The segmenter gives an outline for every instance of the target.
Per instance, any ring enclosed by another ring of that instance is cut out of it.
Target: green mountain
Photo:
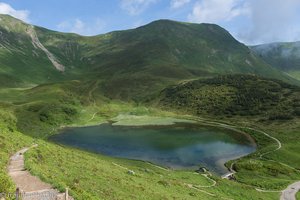
[[[251,47],[252,50],[260,57],[268,63],[274,67],[287,73],[294,78],[300,80],[300,42],[292,42],[288,43],[277,43],[265,44]]]
[[[103,119],[109,119],[124,110],[128,111],[131,105],[120,106],[121,104],[132,103],[139,105],[155,106],[163,93],[175,85],[180,88],[182,84],[187,82],[191,84],[221,75],[236,74],[246,74],[283,80],[292,83],[293,79],[267,64],[247,47],[236,40],[225,30],[217,25],[209,24],[196,24],[177,22],[166,20],[159,20],[138,28],[124,31],[118,31],[91,37],[85,37],[74,34],[57,32],[30,25],[6,15],[0,15],[1,46],[0,51],[0,107],[4,107],[12,103],[17,120],[17,128],[25,133],[41,137],[48,134],[54,128],[82,120],[82,110],[91,109],[85,114],[89,117],[93,109],[97,109]],[[238,101],[234,95],[244,95],[244,91],[250,89],[255,91],[256,80],[252,80],[251,84],[240,85],[240,89],[225,88],[229,93],[220,93],[221,97],[206,95],[207,99],[200,103],[205,105],[206,109],[218,109],[222,115],[248,115],[252,113],[251,108],[231,107]],[[187,104],[179,109],[175,90],[172,99],[165,99],[159,104],[177,110],[192,108],[198,104],[194,101],[192,105]],[[268,85],[269,90],[278,90],[276,83]],[[224,106],[229,102],[221,100],[227,95],[232,105]],[[232,80],[244,82],[237,76],[232,76]],[[289,108],[291,117],[296,112],[294,108]],[[262,102],[255,100],[259,104],[258,109],[264,106]],[[193,94],[195,90],[191,89],[188,93]],[[269,94],[262,93],[270,100]],[[273,110],[277,107],[268,104]],[[212,91],[220,92],[209,86]],[[279,90],[278,95],[286,90]],[[213,105],[207,102],[214,101]],[[219,114],[208,111],[214,115]],[[200,90],[203,85],[198,85]],[[225,87],[226,83],[220,83]],[[294,98],[288,98],[291,102]],[[218,102],[223,104],[219,107]],[[246,109],[243,114],[242,109]]]
[[[38,47],[37,42],[33,42],[36,38],[35,31],[34,33],[35,28],[33,26],[26,24],[21,21],[5,15],[1,15],[0,18],[0,77],[0,83],[1,87],[15,87],[27,84],[35,84],[42,83],[50,81],[56,81],[61,79],[62,75],[59,71],[54,68],[45,53],[42,49]]]
[[[18,86],[26,84],[37,84],[69,80],[83,80],[87,81],[98,80],[103,94],[111,98],[139,101],[150,98],[166,86],[183,80],[214,76],[220,74],[231,74],[238,73],[255,74],[289,81],[289,77],[276,70],[252,53],[249,48],[235,40],[227,31],[217,25],[209,24],[194,24],[177,22],[166,20],[160,20],[138,28],[130,30],[113,32],[92,37],[85,37],[74,34],[61,33],[26,24],[21,21],[5,15],[0,15],[1,46],[0,53],[1,57],[0,61],[2,86]],[[146,89],[148,93],[142,93]]]

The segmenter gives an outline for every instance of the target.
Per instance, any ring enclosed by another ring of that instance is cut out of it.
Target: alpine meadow
[[[162,19],[136,28],[92,36],[54,31],[28,23],[6,14],[0,14],[0,199],[34,200],[53,199],[97,200],[102,199],[192,199],[203,200],[218,199],[251,200],[299,200],[300,177],[300,42],[262,44],[247,46],[233,37],[230,32],[218,25],[210,23],[191,23]]]

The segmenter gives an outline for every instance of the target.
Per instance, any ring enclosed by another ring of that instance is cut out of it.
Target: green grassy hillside
[[[48,82],[53,82],[61,79],[62,74],[55,69],[45,54],[41,49],[37,48],[33,45],[32,40],[28,32],[33,28],[30,25],[26,24],[21,21],[6,15],[0,15],[0,83],[0,87],[15,87],[24,86],[32,84],[36,84]]]
[[[71,69],[65,73],[86,74],[85,78],[92,79],[100,79],[105,81],[102,85],[105,95],[114,98],[119,98],[125,100],[131,99],[138,101],[144,98],[149,98],[165,86],[182,80],[213,76],[217,74],[238,73],[243,73],[256,74],[267,77],[282,79],[287,81],[291,78],[274,69],[252,53],[249,48],[235,40],[227,31],[217,25],[209,24],[193,24],[177,22],[166,20],[158,20],[140,28],[124,31],[120,31],[92,37],[81,37],[74,35],[67,35],[53,32],[43,29],[38,29],[37,32],[41,42],[59,58],[67,58],[66,66],[72,65]],[[148,90],[148,95],[146,96],[140,91]]]
[[[289,43],[277,43],[265,44],[251,47],[251,48],[256,54],[256,55],[260,57],[268,63],[277,68],[287,73],[293,77],[299,80],[300,80],[300,42],[291,42]]]
[[[138,28],[130,30],[113,32],[106,34],[90,37],[85,37],[74,34],[61,33],[30,25],[8,16],[1,14],[0,28],[1,34],[0,65],[1,87],[15,87],[33,84],[38,84],[68,80],[99,81],[100,85],[105,96],[118,99],[140,101],[151,97],[166,86],[188,79],[213,76],[218,74],[239,73],[253,74],[290,81],[294,81],[290,77],[273,68],[251,52],[249,48],[235,40],[227,31],[217,25],[209,24],[198,24],[184,23],[166,20],[160,20]],[[146,89],[148,93],[141,93]]]
[[[261,118],[261,120],[287,120],[300,116],[300,88],[277,80],[265,79],[256,76],[248,75],[223,75],[215,78],[191,81],[167,88],[162,91],[159,104],[162,108],[167,109],[179,110],[185,112],[195,115],[204,115],[223,116],[230,117],[238,115],[239,116],[252,116]]]
[[[234,168],[238,171],[236,175],[237,181],[223,180],[216,176],[212,176],[210,180],[202,176],[189,171],[182,171],[164,170],[148,163],[107,157],[53,144],[43,140],[39,140],[28,137],[17,131],[18,120],[14,116],[11,106],[3,103],[0,127],[1,145],[2,149],[1,153],[0,190],[13,192],[14,186],[6,173],[6,165],[10,154],[25,146],[29,146],[34,143],[39,143],[38,147],[31,150],[26,155],[26,168],[46,182],[50,183],[62,192],[67,186],[75,199],[141,199],[202,199],[231,198],[239,200],[250,199],[277,199],[280,193],[268,193],[256,191],[255,188],[260,188],[268,190],[279,190],[300,177],[300,173],[277,162],[282,162],[299,169],[299,155],[294,152],[298,152],[299,123],[295,121],[288,121],[277,123],[264,122],[254,123],[258,128],[266,131],[282,141],[283,149],[265,156],[263,160],[258,158],[260,154],[277,148],[275,142],[255,131],[244,130],[253,136],[257,141],[259,147],[257,152],[236,162]],[[115,112],[129,112],[133,114],[150,115],[149,111],[127,106],[120,107]],[[253,127],[254,121],[239,117],[228,121],[242,127],[243,123]],[[215,187],[205,187],[212,185],[214,179],[217,183]],[[133,170],[135,175],[127,174],[128,170]],[[210,124],[207,120],[201,123]],[[156,111],[156,115],[164,115]],[[272,159],[275,163],[264,159]],[[196,117],[188,117],[196,120]],[[188,186],[193,184],[194,188]]]
[[[37,143],[39,146],[29,151],[26,155],[26,168],[46,182],[50,183],[62,192],[68,187],[72,196],[79,200],[119,199],[200,199],[233,198],[239,200],[249,199],[253,198],[258,199],[273,199],[277,197],[277,193],[265,193],[257,192],[254,187],[249,186],[226,180],[222,180],[218,177],[205,178],[204,176],[187,171],[176,171],[163,169],[148,163],[123,159],[118,159],[86,152],[53,144],[46,141],[34,139],[24,135],[16,130],[16,121],[10,109],[5,109],[1,107],[0,135],[1,139],[0,143],[1,147],[0,168],[0,192],[15,192],[15,187],[6,172],[9,156],[24,147],[30,146]],[[135,175],[128,174],[128,170],[133,170]],[[212,187],[206,187],[213,185],[213,181],[217,181],[217,185]],[[187,186],[192,184],[194,188]]]
[[[10,155],[18,151],[25,146],[29,146],[33,143],[33,139],[17,131],[16,124],[16,119],[10,109],[7,109],[7,105],[0,104],[0,160],[0,193],[14,192],[16,188],[14,184],[10,178],[7,173],[7,167],[9,160]]]

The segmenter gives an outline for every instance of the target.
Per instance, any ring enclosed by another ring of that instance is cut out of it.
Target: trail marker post
[[[18,187],[16,190],[16,200],[20,200],[20,189]]]
[[[65,200],[68,200],[69,199],[68,188],[66,188],[65,195]]]

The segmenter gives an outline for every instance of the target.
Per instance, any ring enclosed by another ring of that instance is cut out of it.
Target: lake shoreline
[[[233,159],[240,158],[255,152],[256,148],[252,140],[248,139],[247,135],[241,133],[234,130],[222,127],[208,125],[201,123],[197,123],[176,122],[171,125],[155,125],[135,126],[129,125],[125,126],[121,125],[115,125],[107,122],[100,125],[76,128],[72,127],[66,127],[60,130],[64,132],[50,137],[49,140],[56,143],[78,148],[82,150],[86,150],[90,152],[116,158],[123,158],[133,160],[138,160],[152,163],[156,165],[168,168],[174,170],[195,170],[199,167],[205,166],[220,175],[224,173],[226,168],[225,163]],[[157,149],[152,149],[153,145],[158,145],[162,147],[162,152],[158,153],[159,157],[165,153],[164,148],[169,148],[173,145],[175,149],[171,150],[177,152],[176,147],[179,152],[183,151],[178,158],[185,160],[193,154],[193,159],[191,159],[185,164],[176,163],[181,161],[174,161],[177,154],[172,153],[167,157],[171,156],[172,160],[161,160],[152,155]],[[213,149],[217,151],[226,153],[217,154],[209,156],[201,157],[201,154],[195,154],[195,152],[212,151],[206,146],[205,141],[209,138],[210,144],[215,138],[219,133],[227,142],[220,143],[221,147],[213,142]],[[114,143],[115,139],[111,140],[111,137],[120,137],[119,141],[124,141],[125,144],[119,142],[114,145],[118,148],[109,150]],[[238,152],[232,153],[225,151],[228,148],[237,148]],[[131,150],[127,152],[129,157],[123,152],[128,148],[139,148],[136,150]],[[103,131],[108,132],[99,138]],[[196,146],[199,142],[205,145]],[[183,144],[186,146],[180,147],[179,144]],[[221,165],[219,160],[224,160]],[[148,146],[150,151],[146,153]],[[76,133],[76,130],[83,133]],[[238,148],[234,143],[239,144]],[[99,132],[99,127],[103,129]],[[99,140],[103,140],[103,142],[98,142]],[[225,148],[220,151],[219,148]],[[191,162],[196,164],[187,164]],[[201,134],[204,129],[206,131]],[[76,139],[77,136],[81,139]],[[186,149],[191,148],[191,151]],[[141,134],[137,132],[142,131]],[[146,146],[139,146],[143,144]],[[215,167],[208,167],[210,165]],[[167,141],[165,143],[161,141]],[[93,133],[88,133],[90,131]]]

